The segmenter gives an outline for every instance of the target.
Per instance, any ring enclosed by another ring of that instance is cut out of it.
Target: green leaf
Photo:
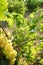
[[[5,11],[7,7],[7,0],[0,0],[0,20],[6,19],[5,18]]]

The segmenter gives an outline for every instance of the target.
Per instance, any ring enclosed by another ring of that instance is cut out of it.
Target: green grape
[[[13,65],[16,59],[17,53],[14,49],[13,50],[12,43],[11,44],[10,40],[8,40],[5,36],[1,35],[0,38],[0,49],[3,49],[1,50],[2,52],[6,57],[6,58],[10,60],[10,65]]]

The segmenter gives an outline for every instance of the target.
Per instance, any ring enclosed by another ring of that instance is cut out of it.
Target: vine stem
[[[9,37],[5,30],[2,26],[1,24],[0,26],[4,32],[7,38],[9,39]]]
[[[42,38],[36,38],[38,39],[35,38],[33,39],[29,39],[28,41],[24,41],[24,42],[14,47],[14,49],[15,49],[25,44],[25,43],[29,43],[27,42],[35,40],[40,40],[41,42]]]
[[[29,42],[30,41],[37,40],[41,40],[41,38],[36,38],[38,39],[34,38],[36,39],[29,39],[28,41],[24,41],[24,42],[20,44],[13,48],[16,49],[21,46],[24,45],[24,44]],[[2,26],[1,24],[0,26],[4,32],[7,38],[9,39],[9,37],[5,30]]]

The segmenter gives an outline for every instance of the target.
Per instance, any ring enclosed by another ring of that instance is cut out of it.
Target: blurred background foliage
[[[14,64],[15,65],[43,65],[43,0],[24,0],[26,1],[22,0],[5,0],[7,1],[3,0],[0,0],[0,24],[4,29],[9,37],[13,44],[12,44],[14,48],[17,52],[18,53],[16,61]],[[3,57],[1,58],[0,59],[0,64],[3,65],[9,65],[9,61],[4,57]],[[5,34],[1,28],[0,29],[0,34]]]

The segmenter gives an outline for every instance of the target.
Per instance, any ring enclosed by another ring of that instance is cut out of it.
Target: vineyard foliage
[[[7,0],[6,1],[4,0],[0,0],[0,13],[1,17],[0,15],[0,20],[5,18],[5,13],[4,15],[6,8],[7,10]]]
[[[36,9],[40,9],[40,6],[42,9],[43,5],[43,0],[24,0],[26,1],[26,5],[29,11],[32,12],[38,10]]]
[[[43,4],[40,3],[43,3],[43,0],[42,1],[40,0],[41,1],[37,0],[24,0],[26,1],[22,0],[0,0],[0,64],[3,65],[43,65]],[[31,10],[31,14],[30,12],[28,16],[28,14],[26,15],[28,9],[29,13]]]

